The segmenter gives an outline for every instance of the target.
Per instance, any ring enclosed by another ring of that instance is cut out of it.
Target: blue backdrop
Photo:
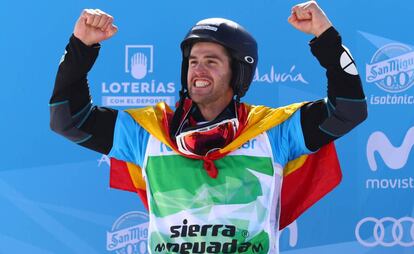
[[[198,20],[209,17],[223,17],[236,20],[248,29],[258,41],[260,58],[254,81],[244,101],[254,104],[263,104],[274,107],[298,101],[313,100],[326,96],[326,80],[324,71],[310,53],[307,43],[312,38],[292,28],[287,22],[291,7],[300,1],[240,0],[217,1],[93,1],[89,0],[57,1],[13,1],[3,0],[0,5],[1,37],[1,51],[0,64],[2,71],[0,133],[4,134],[1,139],[0,192],[0,253],[118,253],[146,253],[145,246],[147,215],[136,194],[109,189],[108,158],[75,145],[50,131],[48,101],[51,94],[58,64],[77,18],[83,8],[99,8],[113,15],[120,30],[115,37],[102,43],[100,55],[89,77],[94,103],[120,109],[146,105],[162,100],[172,103],[177,99],[180,82],[180,55],[179,44],[189,28]],[[350,49],[358,65],[369,105],[369,119],[344,138],[336,142],[344,176],[341,185],[287,228],[281,235],[281,248],[284,253],[298,254],[311,253],[414,253],[414,158],[412,150],[414,143],[414,45],[412,14],[414,10],[414,2],[406,0],[381,1],[336,1],[320,0],[319,4],[342,35],[344,44]],[[144,54],[148,61],[140,76],[128,60],[136,53]],[[127,237],[128,230],[135,232],[133,237]],[[118,236],[118,242],[112,240],[114,234]]]

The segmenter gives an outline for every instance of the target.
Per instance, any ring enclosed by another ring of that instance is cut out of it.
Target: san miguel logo
[[[388,44],[379,49],[372,58],[370,63],[366,65],[366,81],[370,83],[374,83],[382,90],[393,93],[402,92],[410,88],[414,83],[414,52],[412,48],[404,44],[396,43]]]
[[[137,211],[133,211],[124,214],[119,217],[114,223],[111,230],[107,234],[107,251],[113,252],[117,254],[126,254],[130,253],[141,254],[147,254],[148,232],[148,214]]]
[[[211,224],[202,225],[194,224],[189,225],[187,219],[184,219],[182,225],[174,225],[170,227],[170,237],[171,241],[177,240],[180,242],[163,242],[155,245],[154,252],[159,253],[238,253],[266,253],[265,247],[261,243],[239,242],[236,238],[237,231],[235,225]],[[248,231],[243,231],[240,233],[242,237],[248,237]],[[217,241],[211,240],[212,239],[217,239]]]
[[[366,82],[375,85],[386,93],[385,95],[372,95],[369,99],[370,104],[376,105],[381,104],[414,104],[414,95],[405,92],[414,85],[414,49],[412,46],[398,42],[392,42],[391,40],[367,33],[363,32],[360,32],[365,38],[378,48],[372,57],[369,63],[366,64]]]

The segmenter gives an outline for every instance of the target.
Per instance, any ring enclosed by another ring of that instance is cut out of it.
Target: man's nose
[[[206,73],[206,68],[204,64],[202,63],[197,63],[193,68],[194,72],[198,73],[196,74]]]

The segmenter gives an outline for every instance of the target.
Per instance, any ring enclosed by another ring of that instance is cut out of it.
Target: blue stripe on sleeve
[[[281,124],[269,130],[268,133],[269,138],[275,163],[278,163],[283,166],[288,162],[302,155],[311,153],[311,151],[306,147],[301,125],[300,120],[300,110],[298,110],[288,119]]]
[[[52,107],[67,103],[70,101],[66,100],[64,101],[54,103],[50,103],[49,106]]]
[[[340,100],[352,102],[366,102],[366,98],[360,99],[345,98],[343,97],[338,97],[335,99]]]
[[[92,136],[90,133],[89,135],[82,139],[77,141],[73,141],[77,144],[80,144],[84,142],[85,142],[91,138],[92,138]]]
[[[92,107],[90,107],[88,112],[87,113],[83,118],[76,126],[76,128],[80,128],[86,121],[89,117],[92,112]]]
[[[75,118],[84,113],[84,112],[92,107],[92,103],[90,101],[86,106],[77,113],[71,117],[74,118]]]
[[[143,128],[127,113],[123,111],[119,111],[115,125],[113,145],[108,157],[113,157],[119,160],[121,160],[134,163],[141,167],[142,167],[146,150],[150,134]]]

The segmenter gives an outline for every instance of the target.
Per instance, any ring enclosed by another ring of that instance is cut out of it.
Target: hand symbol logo
[[[141,79],[145,77],[147,73],[147,57],[142,53],[135,53],[131,58],[131,74],[134,78],[139,79]]]

